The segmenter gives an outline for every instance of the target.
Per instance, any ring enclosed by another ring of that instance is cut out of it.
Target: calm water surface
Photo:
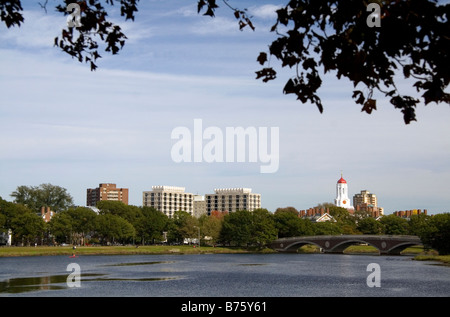
[[[202,255],[155,255],[107,256],[82,256],[75,258],[64,256],[23,257],[0,258],[0,296],[143,296],[224,297],[239,296],[243,297],[342,296],[450,296],[450,268],[433,262],[424,262],[414,261],[408,256],[337,255],[333,254],[270,254],[266,255],[246,254],[204,254]],[[77,263],[81,270],[81,287],[68,287],[67,278],[72,271],[67,271],[67,266],[71,263]],[[380,287],[368,287],[366,281],[371,272],[366,269],[370,263],[377,263],[380,267]]]

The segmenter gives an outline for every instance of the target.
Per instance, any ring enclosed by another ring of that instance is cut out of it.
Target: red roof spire
[[[343,176],[341,171],[341,177],[338,181],[337,183],[347,183],[345,179],[343,179]]]

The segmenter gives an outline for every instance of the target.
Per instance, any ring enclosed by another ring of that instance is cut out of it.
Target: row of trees
[[[63,206],[47,224],[39,214],[39,204],[33,196],[44,197],[40,191],[55,193],[49,201],[60,201],[53,196],[67,197],[65,190],[49,190],[48,186],[34,189],[34,195],[17,195],[19,189],[12,194],[16,202],[8,202],[0,198],[0,233],[12,229],[14,244],[47,244],[60,243],[83,244],[93,243],[106,244],[151,244],[164,241],[182,243],[187,239],[193,240],[200,236],[203,243],[263,247],[277,238],[308,235],[367,234],[417,235],[426,244],[444,254],[450,253],[450,213],[429,216],[422,214],[413,216],[408,220],[392,215],[382,217],[379,221],[362,212],[357,212],[352,216],[346,209],[326,204],[335,222],[316,222],[298,217],[298,212],[294,207],[278,208],[273,214],[265,209],[258,209],[252,212],[243,210],[231,213],[221,212],[214,212],[209,216],[203,215],[198,219],[183,211],[177,211],[172,219],[152,207],[139,207],[112,201],[100,201],[97,206],[100,211],[96,213],[91,208]],[[18,197],[27,197],[28,201],[19,201]],[[20,191],[27,192],[21,186]]]

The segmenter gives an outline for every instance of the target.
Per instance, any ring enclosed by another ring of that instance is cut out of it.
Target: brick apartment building
[[[108,183],[100,183],[98,188],[93,188],[87,189],[87,206],[95,207],[98,201],[105,201],[103,200],[112,201],[120,201],[128,205],[128,195],[129,191],[128,188],[116,188],[116,184]]]

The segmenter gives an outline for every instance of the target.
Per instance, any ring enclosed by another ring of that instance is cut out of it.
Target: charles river
[[[412,297],[417,296],[446,297],[450,296],[450,267],[435,262],[415,261],[409,255],[393,256],[335,254],[202,254],[190,255],[175,254],[171,255],[116,255],[112,256],[94,255],[72,258],[65,256],[8,257],[0,259],[0,297],[16,296],[89,297],[93,296],[112,297],[250,297],[310,297],[325,296],[342,297],[353,296]],[[378,267],[377,271],[371,269],[371,263]],[[76,272],[80,278],[77,285]]]

